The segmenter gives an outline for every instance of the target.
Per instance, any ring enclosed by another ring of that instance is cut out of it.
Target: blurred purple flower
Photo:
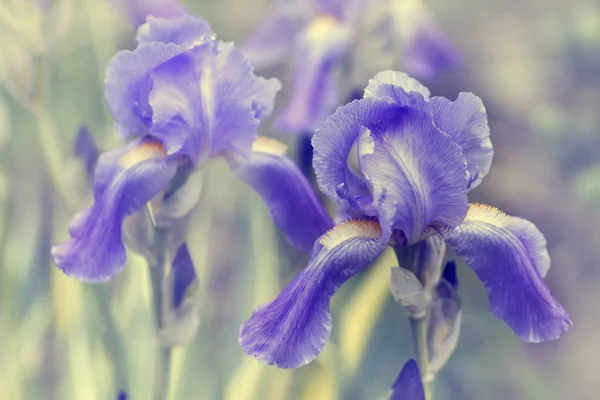
[[[272,110],[274,96],[281,86],[276,79],[265,79],[254,75],[252,67],[240,51],[231,44],[214,40],[215,36],[208,24],[202,20],[189,17],[162,19],[149,17],[148,22],[140,27],[137,34],[138,48],[119,52],[108,65],[105,83],[105,95],[115,120],[116,131],[125,139],[135,139],[124,147],[104,153],[98,159],[93,180],[94,204],[77,215],[69,226],[70,240],[53,247],[52,254],[57,265],[68,275],[82,280],[95,282],[108,280],[121,270],[126,260],[121,227],[125,218],[137,212],[161,193],[163,206],[156,215],[156,224],[160,227],[168,226],[175,220],[185,228],[186,224],[181,219],[194,203],[177,197],[178,193],[188,193],[183,187],[192,170],[201,168],[212,158],[224,156],[239,176],[250,184],[266,201],[277,225],[284,230],[290,242],[304,251],[310,251],[314,241],[332,226],[309,182],[297,171],[297,167],[284,156],[285,147],[276,141],[256,137],[258,125]],[[184,243],[181,238],[175,244],[177,249]]]
[[[414,359],[410,359],[403,367],[392,387],[392,391],[389,400],[425,400],[425,395],[418,365]]]
[[[244,45],[244,50],[256,68],[264,68],[291,61],[293,81],[290,100],[277,118],[277,125],[284,131],[294,133],[310,131],[340,104],[341,84],[339,75],[344,59],[348,58],[359,38],[376,32],[388,42],[389,52],[402,46],[404,65],[409,72],[421,77],[431,77],[440,71],[455,66],[457,62],[457,56],[423,5],[417,0],[408,0],[401,2],[389,0],[312,0],[308,1],[282,0],[276,2],[274,9]],[[360,59],[360,63],[369,63],[369,60]]]
[[[138,26],[144,23],[147,17],[151,16],[159,18],[177,18],[191,14],[179,0],[111,0],[124,13],[134,26]]]
[[[345,281],[367,267],[389,245],[398,248],[412,245],[438,233],[461,259],[471,266],[487,289],[493,315],[502,319],[524,340],[535,342],[556,339],[572,325],[566,312],[550,293],[543,280],[551,264],[544,237],[531,222],[504,214],[492,207],[467,203],[467,192],[476,186],[488,172],[493,154],[485,109],[480,99],[471,93],[461,93],[454,102],[442,97],[429,98],[429,91],[417,81],[400,72],[387,71],[376,75],[366,88],[364,98],[341,107],[318,127],[312,140],[315,151],[314,166],[320,189],[354,218],[336,226],[318,241],[309,264],[282,292],[273,302],[256,309],[249,320],[241,326],[239,341],[245,352],[262,362],[285,368],[299,367],[309,362],[318,355],[329,338],[331,329],[330,299]],[[358,159],[358,173],[348,167],[348,158],[354,151]]]

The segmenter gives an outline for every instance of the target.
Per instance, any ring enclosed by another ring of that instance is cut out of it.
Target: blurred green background
[[[599,399],[600,387],[600,315],[600,273],[597,267],[600,245],[600,3],[580,0],[456,1],[429,0],[425,2],[463,56],[465,66],[426,83],[434,93],[454,99],[459,91],[472,91],[480,96],[487,107],[495,151],[492,171],[470,198],[534,221],[546,236],[553,263],[547,281],[554,294],[570,313],[575,326],[557,342],[527,345],[518,340],[504,323],[492,317],[484,289],[468,266],[459,265],[463,305],[463,327],[457,350],[436,381],[436,399]],[[134,399],[151,399],[155,342],[146,266],[141,258],[131,253],[125,270],[107,285],[89,285],[64,277],[49,258],[50,245],[67,237],[66,225],[75,210],[88,202],[83,168],[71,153],[78,126],[88,124],[103,150],[119,145],[111,130],[112,121],[103,97],[102,85],[105,66],[117,50],[132,47],[134,29],[109,0],[55,0],[48,15],[33,0],[0,0],[0,313],[0,399],[113,399],[121,387]],[[392,254],[385,253],[376,265],[347,284],[333,300],[333,339],[313,364],[291,371],[265,366],[246,356],[237,344],[238,328],[256,305],[269,301],[307,263],[307,256],[293,249],[273,226],[266,208],[257,195],[234,178],[223,161],[215,162],[208,167],[201,203],[194,217],[189,245],[201,282],[200,330],[192,344],[174,350],[170,399],[382,399],[412,350],[406,315],[389,294],[389,267],[397,264]],[[260,21],[270,4],[264,0],[189,0],[183,2],[200,17],[208,20],[221,39],[240,42]],[[277,137],[268,122],[261,133]],[[293,137],[277,136],[290,145],[294,155]],[[55,186],[52,176],[68,177]]]

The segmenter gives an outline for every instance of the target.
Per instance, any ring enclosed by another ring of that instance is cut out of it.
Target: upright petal
[[[471,183],[471,190],[477,186],[489,171],[491,164],[493,153],[486,111],[480,98],[470,93],[460,93],[456,101],[451,101],[443,97],[434,97],[429,100],[429,90],[419,82],[402,72],[394,71],[382,71],[370,80],[364,94],[364,98],[375,98],[402,106],[410,106],[423,109],[432,113],[435,125],[441,130],[452,137],[453,141],[461,147],[467,163],[466,169]]]
[[[156,18],[150,15],[145,23],[139,27],[136,36],[136,40],[138,44],[146,42],[153,42],[172,43],[187,48],[210,41],[214,40],[216,36],[209,24],[205,21],[201,19],[188,16],[184,16],[177,18]]]
[[[385,101],[374,99],[364,99],[354,101],[337,109],[334,114],[318,126],[312,139],[312,143],[314,150],[313,165],[316,175],[318,185],[321,191],[334,201],[339,202],[342,189],[350,190],[348,177],[356,178],[360,181],[363,177],[358,177],[348,166],[348,158],[353,147],[365,129],[365,125],[373,124],[391,117],[396,107]]]
[[[284,155],[286,148],[283,144],[273,139],[261,137],[253,145],[253,151],[250,158],[230,157],[229,164],[234,172],[260,195],[267,205],[276,225],[285,233],[288,241],[297,248],[311,254],[315,241],[333,226],[329,216],[320,202],[310,183],[295,164],[290,159]]]
[[[433,78],[436,74],[459,65],[459,57],[457,52],[451,45],[421,0],[396,1],[392,10],[392,14],[397,34],[403,46],[403,59],[406,70],[411,74],[424,78]]]
[[[113,0],[120,5],[125,13],[126,13],[132,24],[137,25],[143,24],[147,17],[150,16],[166,18],[175,18],[187,15],[190,12],[183,6],[179,0]]]
[[[370,80],[364,92],[364,98],[375,98],[388,101],[403,106],[423,107],[430,96],[430,92],[428,88],[415,79],[402,72],[389,70],[383,71],[377,74]]]
[[[164,149],[157,143],[142,143],[119,158],[119,168],[109,167],[111,171],[104,173],[97,171],[98,180],[94,180],[94,204],[87,210],[77,215],[70,229],[71,239],[52,247],[52,255],[56,264],[66,275],[86,281],[99,282],[108,280],[121,270],[126,260],[126,255],[123,243],[121,228],[124,218],[139,210],[166,186],[175,173],[175,167],[164,163]],[[103,168],[106,164],[99,162],[98,169]]]
[[[140,44],[134,51],[124,50],[115,55],[108,65],[105,78],[105,96],[106,100],[115,120],[115,128],[124,140],[134,135],[142,136],[147,133],[148,129],[152,122],[152,110],[148,103],[147,97],[151,87],[149,76],[150,72],[165,62],[185,51],[185,49],[178,45],[153,42]]]
[[[478,186],[490,170],[493,154],[493,149],[490,137],[490,129],[488,125],[486,110],[480,98],[471,93],[460,93],[457,99],[453,102],[443,97],[433,97],[426,107],[434,116],[434,121],[437,127],[452,137],[453,141],[460,146],[467,163],[466,169],[473,181],[470,186],[470,190]]]
[[[231,151],[244,155],[249,155],[253,141],[255,140],[258,123],[257,115],[270,107],[266,93],[274,95],[273,87],[264,89],[265,82],[256,80],[251,67],[241,52],[230,43],[210,42],[196,47],[156,69],[152,74],[153,85],[149,100],[153,113],[151,134],[165,143],[170,156],[184,155],[191,159],[195,165],[205,162],[208,158]],[[261,97],[257,103],[259,89]]]
[[[294,62],[294,83],[292,88],[290,101],[282,111],[277,120],[277,124],[284,132],[298,133],[312,130],[316,124],[325,118],[340,103],[337,86],[333,76],[335,68],[348,50],[353,40],[352,29],[330,16],[321,16],[314,19],[299,36],[297,43],[297,53]]]
[[[393,385],[392,386],[392,392],[390,396],[390,400],[425,400],[424,390],[418,365],[414,359],[411,359],[405,364]]]
[[[557,302],[544,282],[542,276],[549,269],[549,257],[545,248],[545,240],[537,228],[528,221],[508,216],[492,207],[475,204],[470,207],[464,222],[455,229],[439,229],[442,236],[461,259],[471,266],[485,286],[489,297],[491,310],[496,317],[504,320],[518,336],[527,341],[536,342],[558,339],[572,323],[563,307]]]
[[[301,28],[302,19],[292,13],[276,10],[266,17],[244,43],[242,49],[249,59],[252,64],[258,69],[268,68],[284,62],[291,53],[294,43],[296,35]]]
[[[320,245],[316,247],[308,266],[290,283],[274,301],[256,309],[249,320],[241,326],[239,342],[244,351],[261,362],[283,368],[297,368],[310,362],[320,353],[329,338],[331,329],[330,300],[343,283],[369,265],[385,248],[377,239],[381,233],[379,225],[376,221],[364,220],[353,220],[337,226],[321,238]]]
[[[385,237],[389,237],[392,229],[400,229],[406,236],[408,245],[416,243],[427,227],[431,225],[441,224],[456,226],[462,221],[468,209],[467,196],[467,185],[464,168],[465,161],[459,146],[452,142],[451,137],[442,132],[433,125],[430,115],[422,111],[409,108],[401,108],[396,111],[396,117],[370,126],[370,137],[372,142],[361,156],[361,170],[372,186],[373,204],[377,211]]]

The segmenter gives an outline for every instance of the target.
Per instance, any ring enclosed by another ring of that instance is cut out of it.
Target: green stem
[[[163,327],[166,321],[170,305],[171,293],[171,283],[168,272],[168,264],[169,260],[166,250],[166,231],[158,227],[155,231],[155,237],[154,244],[155,252],[154,259],[149,261],[151,280],[152,284],[157,335]],[[157,340],[154,388],[155,399],[160,400],[167,400],[169,392],[169,388],[171,360],[171,346],[165,346]]]

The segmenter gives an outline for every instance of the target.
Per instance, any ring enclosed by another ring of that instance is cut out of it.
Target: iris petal
[[[289,242],[296,247],[308,253],[312,251],[315,240],[332,227],[332,222],[319,200],[311,185],[299,169],[289,158],[284,155],[285,149],[284,145],[272,139],[260,138],[254,143],[251,157],[247,159],[238,157],[229,159],[229,163],[233,171],[259,194],[267,205],[276,225],[284,231]]]
[[[172,44],[154,42],[150,43],[143,43],[133,51],[125,50],[121,51],[115,55],[108,65],[105,78],[105,96],[106,100],[115,120],[115,128],[124,140],[134,135],[141,136],[146,133],[152,119],[152,112],[148,104],[147,96],[150,85],[149,76],[150,72],[165,62],[185,51],[185,48]]]
[[[196,45],[209,41],[214,40],[216,36],[207,22],[200,19],[187,16],[176,18],[157,18],[149,16],[146,23],[139,27],[136,36],[137,43],[154,42],[171,43],[182,46],[186,48],[190,48]]]
[[[467,194],[467,184],[464,169],[465,161],[459,146],[452,142],[452,139],[434,126],[429,113],[409,108],[397,109],[395,118],[383,121],[370,127],[372,141],[371,150],[361,155],[362,172],[373,187],[373,205],[378,211],[378,216],[385,236],[389,237],[393,229],[403,230],[409,245],[417,242],[422,234],[428,226],[438,224],[457,226],[463,219],[468,209]]]
[[[490,139],[490,131],[487,120],[486,110],[480,98],[470,93],[460,93],[456,101],[451,101],[443,97],[434,97],[429,100],[429,90],[420,83],[403,72],[393,71],[383,71],[370,80],[363,97],[384,100],[399,106],[410,106],[422,109],[432,113],[435,125],[445,133],[451,136],[454,142],[460,146],[467,163],[466,169],[472,182],[470,189],[476,188],[489,171],[493,155],[493,148]]]
[[[382,100],[374,99],[363,99],[354,101],[337,109],[335,113],[318,126],[312,139],[312,143],[314,150],[313,166],[316,174],[318,185],[321,191],[334,201],[340,201],[340,188],[351,191],[349,177],[354,178],[355,184],[359,184],[363,178],[357,176],[348,166],[348,157],[354,145],[368,124],[374,124],[380,121],[392,117],[396,106]]]
[[[267,111],[272,110],[272,103],[278,86],[277,81],[259,80],[253,75],[252,68],[241,52],[230,43],[210,42],[195,48],[163,65],[152,73],[153,86],[149,99],[153,112],[153,126],[150,133],[164,142],[170,155],[183,154],[188,157],[196,164],[202,163],[211,157],[231,151],[248,156],[256,136],[256,132],[259,121],[257,117],[263,117]]]
[[[393,385],[392,386],[392,392],[390,396],[390,400],[425,400],[424,390],[418,365],[414,359],[411,359],[405,364]]]
[[[490,131],[487,120],[486,110],[480,98],[471,93],[460,93],[457,99],[453,102],[443,97],[434,97],[428,104],[427,110],[433,113],[436,126],[452,137],[453,141],[459,145],[467,162],[466,170],[474,180],[471,184],[470,189],[476,188],[489,171],[493,155],[493,149],[490,137]]]
[[[461,259],[471,266],[485,286],[489,297],[491,310],[496,317],[504,320],[518,336],[527,341],[536,342],[558,339],[572,323],[563,307],[557,302],[544,282],[542,276],[549,269],[549,257],[545,248],[545,240],[537,228],[528,221],[508,216],[491,207],[472,204],[465,221],[454,230],[439,230],[447,243]]]
[[[377,239],[382,232],[376,222],[355,220],[337,226],[321,239],[321,246],[317,246],[308,265],[282,292],[274,301],[256,309],[249,320],[241,326],[239,342],[244,351],[261,362],[284,368],[297,368],[310,362],[321,352],[330,335],[331,329],[330,299],[344,282],[368,266],[385,248]]]
[[[121,228],[124,218],[139,210],[166,186],[175,173],[175,167],[165,164],[164,160],[159,158],[148,158],[126,168],[109,167],[110,171],[97,171],[106,166],[101,157],[96,174],[98,181],[94,180],[94,205],[77,215],[70,227],[71,239],[52,247],[52,255],[56,264],[63,270],[65,274],[84,281],[97,282],[108,280],[121,270],[126,260],[126,255],[123,243]],[[109,156],[117,153],[113,152]]]
[[[340,23],[331,16],[322,16],[316,18],[300,35],[297,41],[297,52],[295,61],[294,82],[289,103],[281,112],[277,120],[277,126],[285,132],[298,133],[313,129],[316,123],[324,119],[340,101],[333,75],[334,69],[347,51],[352,41],[352,30],[347,26]]]
[[[255,32],[253,32],[243,46],[243,50],[251,62],[257,69],[261,69],[271,67],[285,61],[290,54],[297,33],[300,29],[301,20],[293,15],[293,13],[284,13],[278,10],[265,17]]]

